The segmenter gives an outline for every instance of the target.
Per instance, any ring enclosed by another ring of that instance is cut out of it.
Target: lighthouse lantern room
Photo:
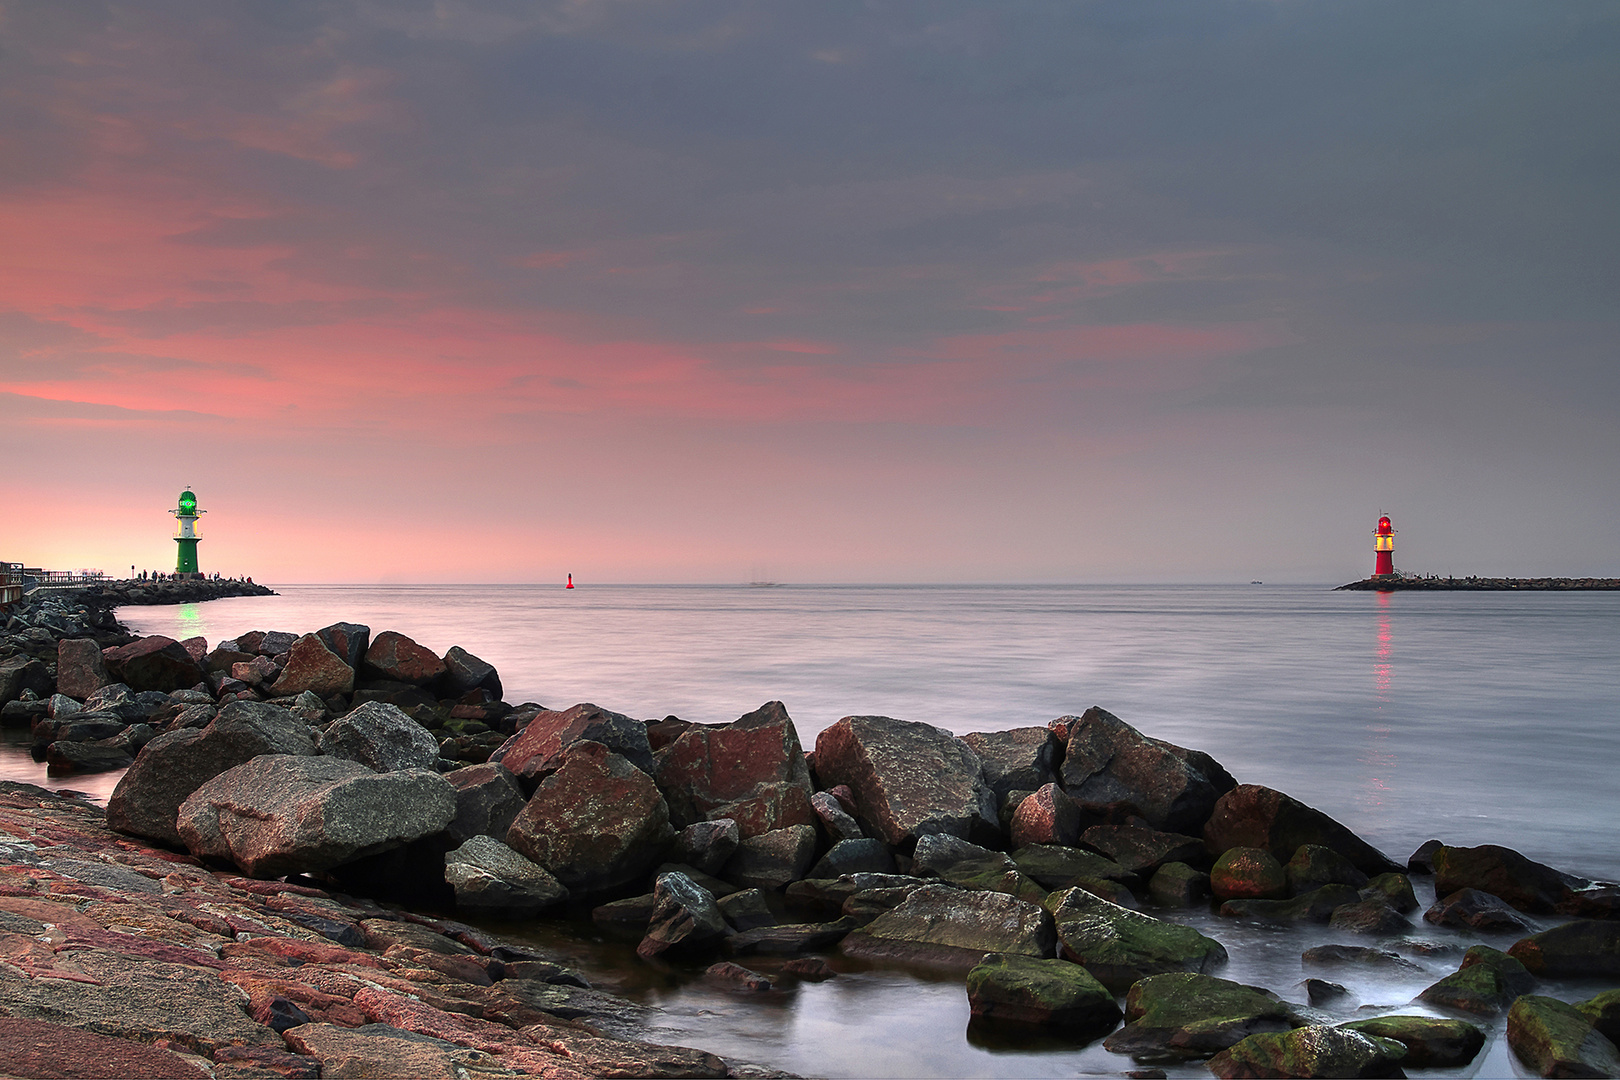
[[[1392,526],[1391,520],[1386,514],[1379,518],[1375,534],[1375,576],[1394,574],[1393,559],[1393,536],[1395,531]]]
[[[198,510],[196,495],[188,489],[181,492],[177,509],[170,511],[177,518],[176,542],[178,546],[176,572],[178,578],[196,578],[201,576],[198,566],[197,548],[200,538],[196,531],[196,523],[200,514],[206,512]]]

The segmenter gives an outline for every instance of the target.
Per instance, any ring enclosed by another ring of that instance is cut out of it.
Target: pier
[[[1586,591],[1620,590],[1620,578],[1519,578],[1410,576],[1398,575],[1377,575],[1337,587],[1336,591]]]

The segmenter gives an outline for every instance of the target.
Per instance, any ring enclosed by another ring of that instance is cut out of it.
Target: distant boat
[[[1249,583],[1252,585],[1261,585],[1264,583],[1259,580],[1253,580]]]
[[[772,581],[757,580],[748,582],[748,587],[755,588],[779,587],[780,583]]]
[[[565,587],[567,589],[573,589],[576,587],[572,581],[572,576],[570,572],[567,576],[567,583]]]

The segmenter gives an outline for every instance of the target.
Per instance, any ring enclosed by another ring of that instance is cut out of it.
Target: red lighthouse
[[[1394,574],[1393,559],[1393,536],[1395,531],[1388,516],[1380,516],[1375,533],[1375,576]]]

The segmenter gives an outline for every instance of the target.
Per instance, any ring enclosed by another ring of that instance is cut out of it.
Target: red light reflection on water
[[[1395,594],[1388,592],[1376,592],[1377,612],[1377,630],[1373,669],[1375,694],[1372,720],[1367,724],[1368,743],[1361,760],[1368,773],[1360,803],[1366,811],[1373,812],[1383,807],[1391,786],[1386,779],[1396,766],[1395,756],[1387,747],[1391,719],[1386,711],[1390,703],[1393,663],[1392,606]]]

